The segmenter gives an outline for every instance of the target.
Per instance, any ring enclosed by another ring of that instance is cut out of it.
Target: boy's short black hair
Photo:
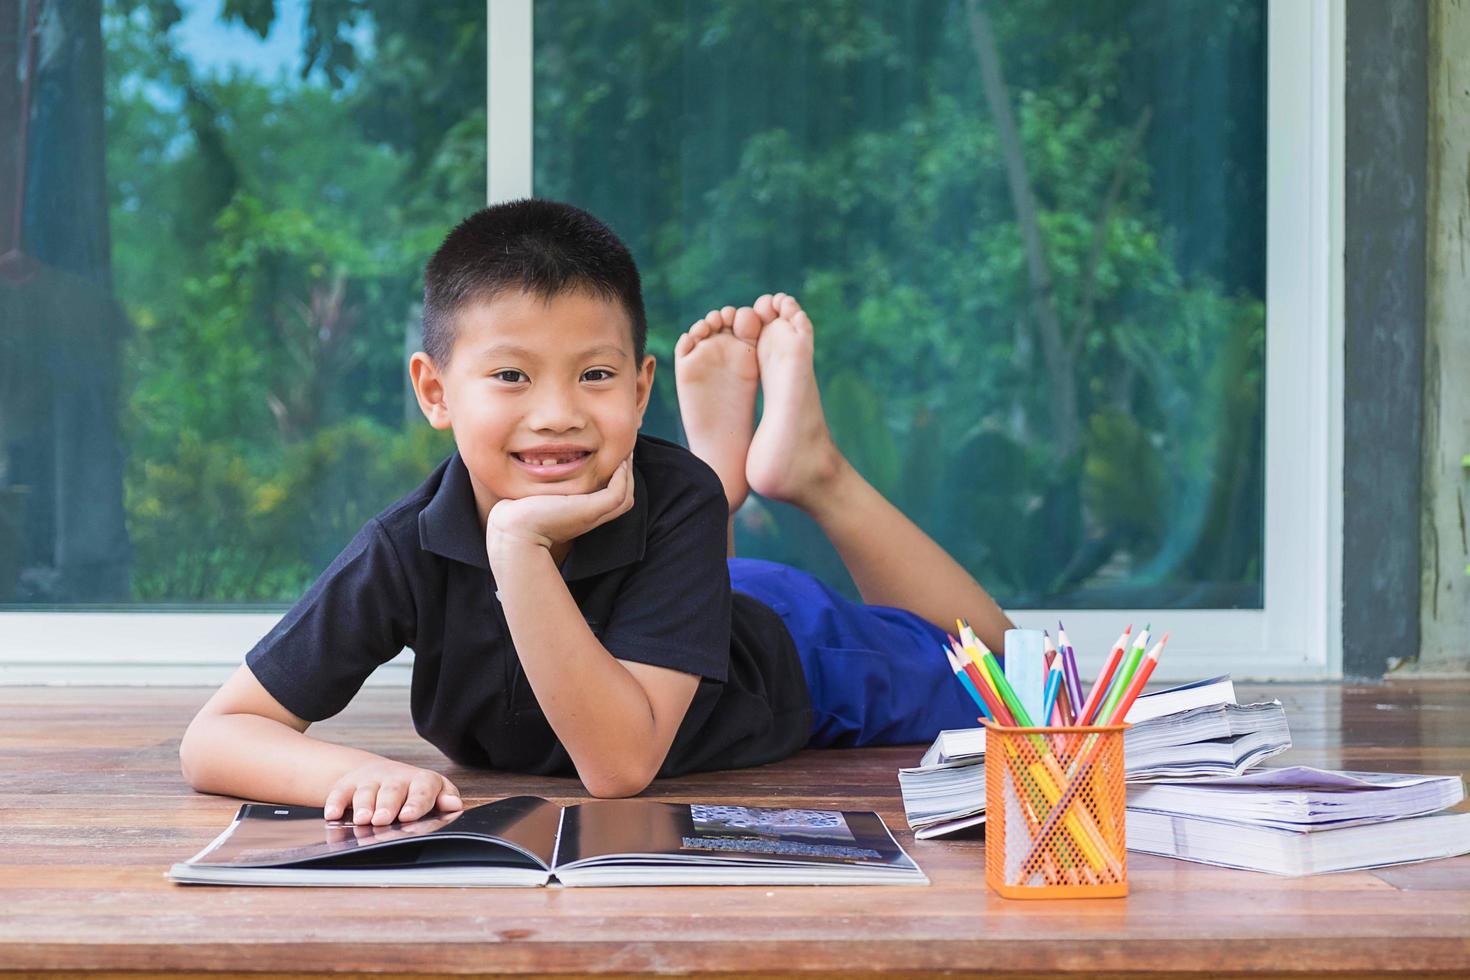
[[[423,314],[423,349],[441,370],[448,365],[456,334],[455,317],[468,301],[486,301],[508,291],[522,291],[546,300],[567,292],[583,291],[620,304],[631,319],[636,368],[644,358],[647,328],[639,274],[629,250],[608,227],[585,210],[564,203],[534,199],[523,199],[490,206],[469,216],[448,234],[425,268]]]

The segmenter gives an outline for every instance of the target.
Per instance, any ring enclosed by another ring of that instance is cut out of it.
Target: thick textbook
[[[319,886],[541,886],[556,882],[566,886],[760,884],[926,884],[930,882],[874,812],[669,803],[640,800],[599,800],[563,807],[538,797],[519,795],[463,810],[380,827],[325,820],[322,808],[247,803],[241,806],[232,824],[197,855],[170,868],[165,876],[178,883]]]
[[[1284,830],[1322,829],[1426,815],[1457,805],[1465,798],[1464,780],[1459,776],[1325,770],[1304,766],[1265,769],[1239,776],[1183,782],[1167,782],[1128,787],[1128,809],[1187,816],[1206,815],[1212,818]]]
[[[1470,813],[1443,813],[1378,823],[1293,830],[1199,817],[1129,809],[1126,818],[1127,849],[1201,863],[1294,877],[1418,862],[1470,853]]]
[[[1126,823],[1129,849],[1210,864],[1296,876],[1427,860],[1470,852],[1470,813],[1438,813],[1464,800],[1464,781],[1458,776],[1331,771],[1304,767],[1287,767],[1203,782],[1130,787]]]

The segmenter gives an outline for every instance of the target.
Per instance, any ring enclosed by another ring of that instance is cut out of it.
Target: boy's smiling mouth
[[[560,476],[577,470],[593,455],[592,451],[584,448],[570,445],[559,444],[538,446],[519,451],[514,451],[509,454],[524,471],[537,476]]]

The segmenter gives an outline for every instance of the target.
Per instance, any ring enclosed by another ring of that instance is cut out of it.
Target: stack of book
[[[1237,775],[1291,747],[1291,738],[1284,711],[1279,701],[1238,705],[1230,676],[1222,676],[1137,697],[1125,720],[1131,725],[1125,736],[1126,771],[1129,783]],[[936,837],[984,822],[984,729],[977,728],[943,731],[916,767],[900,769],[899,777],[908,823],[918,840]]]
[[[1470,812],[1440,813],[1465,799],[1462,777],[1332,771],[1301,767],[1286,767],[1203,781],[1160,783],[1129,788],[1126,824],[1128,849],[1203,863],[1294,876],[1383,866],[1470,853]]]

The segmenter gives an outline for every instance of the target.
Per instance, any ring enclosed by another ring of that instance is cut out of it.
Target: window
[[[2,332],[20,364],[67,363],[56,405],[10,396],[0,422],[0,626],[18,645],[0,653],[0,676],[20,677],[57,654],[76,662],[233,663],[370,515],[413,486],[452,447],[420,421],[404,380],[421,265],[449,225],[487,198],[501,198],[530,192],[587,206],[626,238],[641,266],[660,377],[646,429],[678,438],[670,349],[676,333],[709,308],[778,287],[799,295],[818,325],[818,373],[837,440],[862,471],[1028,622],[1064,614],[1078,648],[1112,640],[1124,608],[1175,629],[1181,671],[1228,656],[1238,673],[1331,673],[1333,363],[1334,102],[1341,51],[1336,4],[1077,2],[702,2],[679,5],[551,0],[342,7],[281,0],[232,18],[216,2],[181,3],[178,21],[121,0],[107,5],[87,65],[106,115],[105,139],[36,102],[23,238],[35,261],[87,280],[118,317],[98,338],[78,336],[75,315]],[[846,577],[818,531],[790,508],[753,498],[738,518],[740,553],[792,562],[841,585]],[[46,193],[45,180],[106,181],[92,212]],[[43,241],[64,210],[91,250]],[[4,373],[11,396],[43,373]]]

